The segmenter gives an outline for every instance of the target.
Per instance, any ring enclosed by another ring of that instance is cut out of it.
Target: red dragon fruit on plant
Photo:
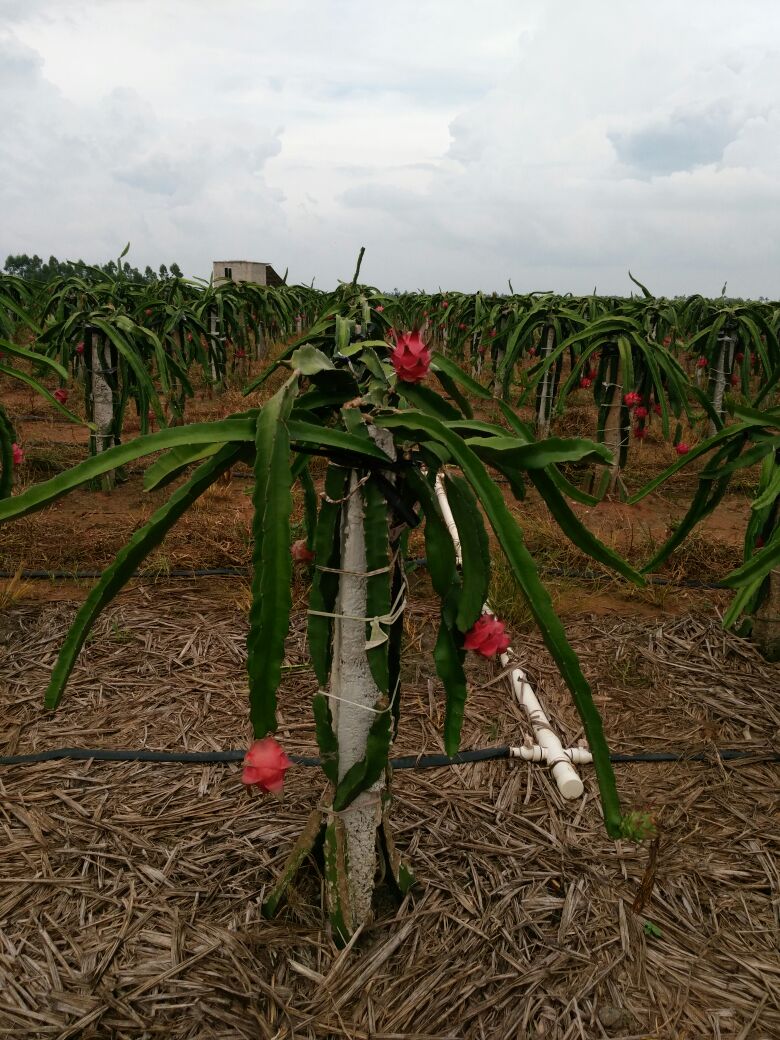
[[[276,740],[269,736],[253,742],[246,754],[242,774],[242,783],[249,785],[256,785],[265,793],[282,793],[285,773],[293,764]]]
[[[504,653],[509,646],[510,640],[503,623],[492,614],[484,613],[466,634],[464,642],[464,649],[473,651],[485,657],[492,657],[499,653]]]
[[[291,550],[292,557],[296,562],[305,563],[310,563],[315,559],[315,554],[307,547],[305,539],[299,539],[292,543]]]
[[[415,383],[422,381],[427,373],[431,362],[431,356],[419,333],[419,329],[411,332],[396,334],[396,345],[390,358],[398,377],[402,382]]]

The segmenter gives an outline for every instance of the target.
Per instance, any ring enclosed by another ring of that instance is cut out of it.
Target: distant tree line
[[[143,271],[126,262],[112,260],[102,265],[89,265],[82,260],[74,261],[60,261],[53,255],[45,262],[37,254],[31,257],[25,254],[7,256],[4,267],[5,273],[28,280],[48,282],[60,277],[76,276],[86,279],[94,278],[96,270],[113,277],[120,275],[129,281],[144,283],[150,283],[171,277],[184,277],[178,263],[171,263],[169,267],[162,263],[156,273],[148,264]]]

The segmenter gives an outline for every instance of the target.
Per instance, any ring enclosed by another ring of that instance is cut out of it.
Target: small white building
[[[270,263],[241,260],[222,260],[213,262],[213,284],[218,285],[228,281],[241,282],[246,282],[260,285],[279,286],[283,284],[283,280],[274,269]]]

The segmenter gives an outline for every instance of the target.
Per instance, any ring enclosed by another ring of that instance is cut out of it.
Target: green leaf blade
[[[199,467],[189,482],[175,492],[164,506],[157,510],[146,524],[135,532],[129,541],[118,553],[114,561],[105,571],[78,612],[70,628],[55,665],[45,696],[45,705],[49,710],[57,707],[78,655],[98,615],[130,578],[140,562],[161,543],[167,533],[195,500],[227,469],[233,464],[238,449],[233,446],[224,446],[216,457]]]
[[[249,617],[249,633],[247,637],[250,715],[255,737],[261,738],[276,729],[276,695],[281,678],[281,669],[292,601],[291,591],[293,562],[290,550],[290,522],[293,476],[290,461],[290,439],[287,422],[297,388],[296,377],[284,386],[264,407],[257,417],[253,532],[254,549],[253,556],[252,602]]]
[[[554,610],[549,593],[539,578],[533,559],[524,544],[521,531],[508,509],[501,493],[474,452],[455,434],[443,424],[428,416],[406,412],[377,418],[377,425],[389,428],[416,426],[421,432],[436,439],[445,445],[476,493],[506,556],[516,580],[531,610],[542,637],[570,691],[583,724],[593,758],[601,795],[606,827],[610,836],[617,837],[621,834],[621,813],[614,775],[600,717],[594,703],[589,685],[582,672],[577,658],[567,639],[563,626]]]

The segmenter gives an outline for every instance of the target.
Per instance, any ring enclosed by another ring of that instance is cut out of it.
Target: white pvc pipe
[[[578,760],[579,756],[565,751],[522,669],[514,667],[509,675],[519,704],[526,710],[545,761],[552,766],[552,772],[561,795],[567,799],[575,799],[583,795],[584,785],[571,763]],[[452,537],[458,566],[462,564],[462,551],[456,526],[441,478],[437,475],[435,489],[444,521]],[[515,655],[511,647],[499,657],[503,668],[509,667]],[[540,761],[540,758],[529,758],[528,761]],[[490,606],[487,602],[483,609],[490,610]],[[574,752],[582,749],[569,749]],[[525,757],[522,753],[518,757]]]
[[[539,763],[548,763],[553,756],[551,752],[537,744],[530,746],[514,746],[509,749],[511,758],[518,758],[528,762]],[[592,755],[588,749],[580,747],[562,749],[562,753],[571,763],[580,765],[592,763]]]
[[[538,745],[545,751],[545,761],[551,765],[553,775],[562,796],[567,799],[576,799],[583,794],[584,786],[579,776],[572,766],[574,756],[570,756],[564,749],[558,737],[551,727],[550,723],[522,669],[515,667],[510,674],[514,691],[518,701],[528,714]],[[509,652],[500,655],[501,664],[507,668],[511,663]]]
[[[455,551],[457,566],[462,566],[462,550],[457,528],[454,519],[442,481],[441,476],[437,474],[435,482],[435,490],[439,503],[443,518],[451,536]]]

